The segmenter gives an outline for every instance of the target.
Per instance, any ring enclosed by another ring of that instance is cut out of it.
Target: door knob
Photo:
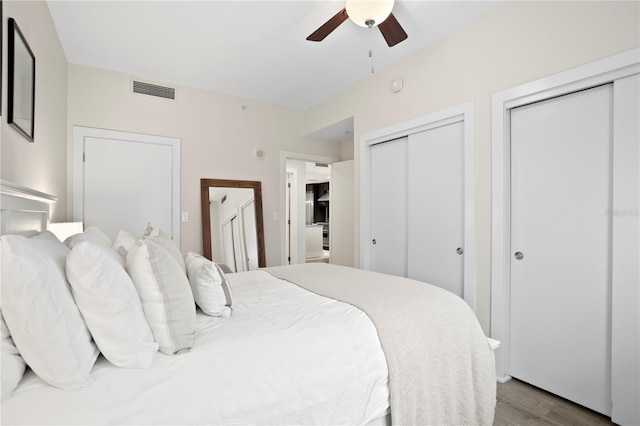
[[[372,241],[372,245],[373,243],[374,245],[377,243],[376,239],[373,239]]]
[[[456,249],[456,253],[459,255],[462,255],[464,252],[463,248],[459,247]]]
[[[525,257],[524,256],[522,252],[516,252],[514,255],[515,259],[520,260],[521,260]]]

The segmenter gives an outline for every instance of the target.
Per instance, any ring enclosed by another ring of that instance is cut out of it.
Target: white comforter
[[[439,287],[410,279],[322,263],[309,263],[299,265],[273,267],[266,269],[273,275],[294,283],[310,291],[354,305],[366,312],[376,326],[389,370],[391,418],[395,425],[493,425],[496,398],[495,359],[491,348],[472,310],[461,298]]]
[[[198,313],[195,346],[190,350],[172,357],[158,353],[151,369],[134,370],[115,367],[100,357],[93,371],[94,381],[83,389],[64,391],[49,386],[29,371],[12,397],[0,406],[2,424],[344,424],[363,424],[384,414],[389,406],[387,367],[374,326],[366,314],[352,306],[316,295],[261,271],[228,275],[234,295],[234,310],[231,319],[214,318]]]

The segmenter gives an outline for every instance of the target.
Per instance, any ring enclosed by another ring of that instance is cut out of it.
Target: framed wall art
[[[35,57],[13,17],[8,19],[8,90],[7,119],[9,124],[30,141],[34,141],[35,72]]]

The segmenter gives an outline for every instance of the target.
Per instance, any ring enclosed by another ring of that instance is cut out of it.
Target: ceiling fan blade
[[[306,40],[319,42],[325,38],[349,17],[348,16],[345,8],[344,8],[331,18],[314,32],[306,38]]]
[[[408,38],[408,36],[393,14],[391,13],[387,19],[380,24],[378,26],[389,47],[392,47]]]

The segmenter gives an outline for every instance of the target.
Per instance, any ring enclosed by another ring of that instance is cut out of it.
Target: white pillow
[[[75,245],[84,242],[89,242],[107,247],[110,245],[105,244],[105,240],[96,235],[90,234],[84,232],[82,233],[75,234],[68,237],[64,240],[64,245],[68,247],[69,249],[73,249]]]
[[[1,386],[0,401],[4,401],[8,399],[16,388],[21,380],[26,368],[26,364],[24,360],[17,350],[4,320],[0,314],[0,343],[1,347],[0,360]]]
[[[84,231],[85,234],[93,235],[99,238],[103,243],[103,245],[111,247],[112,243],[111,239],[103,232],[97,227],[93,226],[90,227],[86,228]]]
[[[161,229],[152,227],[152,225],[148,224],[142,237],[146,239],[151,239],[158,243],[170,253],[178,263],[181,267],[186,274],[186,269],[184,259],[180,249],[173,239],[163,231]]]
[[[66,257],[66,272],[77,305],[98,347],[107,360],[119,367],[134,368],[146,368],[150,366],[158,349],[146,319],[134,284],[122,265],[120,256],[111,249],[91,242],[83,242],[76,245]]]
[[[71,389],[80,387],[92,380],[90,373],[99,352],[95,345],[71,294],[64,270],[65,259],[68,249],[52,234],[45,232],[30,239],[15,235],[6,235],[0,238],[1,244],[2,274],[1,286],[2,294],[1,306],[3,315],[14,342],[23,358],[35,373],[51,385],[64,389]]]
[[[215,263],[196,253],[190,252],[186,255],[185,260],[189,281],[194,297],[196,303],[206,315],[230,318],[232,310],[232,302],[231,291],[225,276],[221,269]]]
[[[186,275],[172,255],[153,239],[142,239],[137,242],[128,253],[126,264],[127,270],[133,281],[140,297],[145,315],[161,352],[169,354],[192,347],[195,331],[195,306],[193,296]]]
[[[113,250],[115,250],[122,258],[126,260],[128,252],[132,246],[136,243],[137,239],[133,235],[126,231],[120,230],[112,246]]]
[[[76,234],[70,236],[64,240],[64,244],[70,249],[71,249],[77,244],[84,241],[88,241],[108,247],[112,247],[112,243],[108,236],[102,232],[99,228],[95,227],[88,227],[84,232]]]
[[[66,288],[69,289],[68,284],[64,275],[65,259],[70,249],[62,243],[60,241],[51,231],[44,231],[26,240],[35,250],[40,250],[42,254],[48,257],[62,272],[65,279]]]

